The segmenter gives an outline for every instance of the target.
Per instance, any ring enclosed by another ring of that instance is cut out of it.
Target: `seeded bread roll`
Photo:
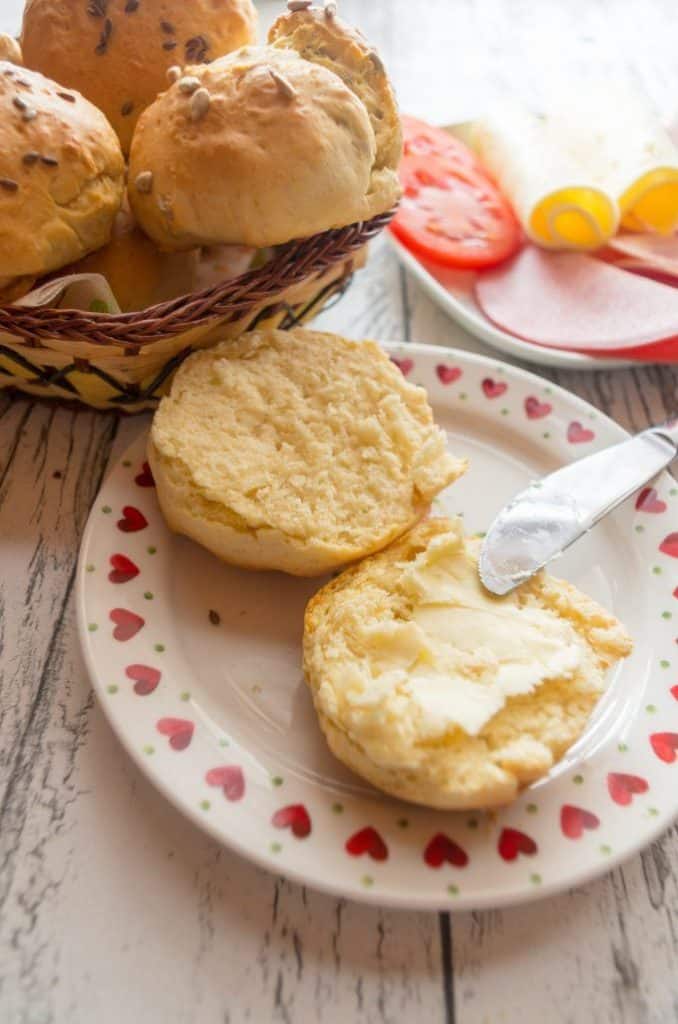
[[[80,95],[37,74],[4,61],[0,63],[0,288],[7,288],[8,280],[24,277],[37,277],[64,266],[107,243],[124,194],[124,162],[118,139],[103,114]]]
[[[8,35],[0,33],[0,60],[9,62],[19,66],[23,66],[23,59],[21,49],[16,39]]]
[[[169,67],[210,61],[256,39],[257,13],[251,0],[28,0],[24,14],[22,41],[25,63],[67,86],[77,89],[105,113],[118,134],[124,151],[128,153],[137,119],[141,113],[167,85],[166,75]]]
[[[377,146],[367,110],[361,100],[331,71],[276,47],[245,48],[204,67],[193,67],[152,104],[139,120],[132,146],[130,164],[130,200],[141,226],[162,248],[173,249],[218,243],[271,246],[365,219],[391,206],[393,197],[370,193]]]
[[[328,3],[323,9],[313,6],[283,14],[275,22],[269,31],[268,40],[273,46],[295,51],[304,59],[331,70],[358,96],[368,112],[376,143],[368,196],[379,210],[387,209],[396,203],[401,193],[397,172],[403,145],[401,124],[394,92],[381,59],[359,31],[349,26],[336,16],[336,4]]]
[[[430,519],[420,524],[382,552],[346,571],[318,592],[306,608],[304,638],[304,669],[319,721],[331,750],[343,763],[381,789],[403,799],[442,809],[489,808],[512,802],[524,786],[545,775],[582,734],[604,689],[609,668],[631,652],[632,642],[616,618],[570,584],[542,573],[502,599],[494,597],[481,586],[477,568],[479,541],[464,537],[462,520]]]
[[[190,356],[175,375],[170,395],[163,399],[153,421],[148,453],[162,511],[170,528],[195,540],[226,562],[253,569],[278,569],[299,576],[317,576],[383,547],[427,513],[433,497],[465,471],[465,462],[448,454],[445,436],[434,422],[424,389],[410,385],[374,342],[352,342],[335,335],[297,329],[289,331],[258,331]]]

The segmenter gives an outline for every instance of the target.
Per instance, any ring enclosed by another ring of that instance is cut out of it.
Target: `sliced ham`
[[[478,275],[475,285],[476,300],[486,316],[499,327],[520,338],[545,346],[607,355],[620,354],[654,359],[654,353],[638,351],[650,345],[664,362],[678,360],[678,290],[626,271],[585,254],[568,252],[547,252],[529,244],[509,263]]]
[[[609,240],[603,257],[626,269],[664,279],[678,279],[678,235],[669,235],[622,233]]]

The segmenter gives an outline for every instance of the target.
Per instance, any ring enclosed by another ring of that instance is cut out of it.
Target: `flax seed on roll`
[[[110,237],[114,219],[120,207],[124,190],[124,161],[117,137],[103,114],[80,95],[34,72],[0,61],[0,289],[10,294],[17,278],[34,278],[65,266],[105,244]]]
[[[26,64],[81,92],[104,111],[118,134],[124,151],[128,152],[137,118],[166,86],[166,75],[169,67],[208,62],[256,39],[257,13],[251,0],[83,0],[28,0],[24,15],[22,41]]]

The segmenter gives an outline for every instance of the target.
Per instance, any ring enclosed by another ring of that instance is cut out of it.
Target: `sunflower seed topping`
[[[187,76],[180,79],[178,83],[179,88],[184,94],[191,95],[199,88],[200,82],[198,78],[191,76]]]
[[[14,106],[19,110],[23,112],[28,108],[27,102],[20,95],[14,96],[12,101]]]
[[[40,155],[36,152],[32,151],[25,154],[22,159],[22,163],[26,166],[31,166],[35,164],[39,161]]]
[[[197,121],[203,118],[207,113],[210,107],[211,99],[208,89],[200,88],[192,95],[190,107],[190,116],[192,121]]]
[[[144,194],[148,194],[152,191],[153,185],[153,173],[150,171],[145,171],[138,174],[135,180],[135,187],[138,192]]]
[[[66,92],[60,91],[56,95],[64,100],[71,103],[76,103],[76,98],[71,94]]]
[[[130,100],[125,102],[121,108],[121,115],[124,117],[131,115],[134,109],[134,103]]]
[[[175,35],[175,30],[173,25],[167,21],[164,20],[160,22],[160,26],[163,33],[170,35]]]
[[[276,85],[280,94],[289,100],[294,99],[297,95],[297,91],[286,78],[273,68],[268,68],[269,75]]]
[[[312,0],[288,0],[287,7],[291,13],[308,10],[312,5]]]
[[[42,163],[46,166],[51,167],[57,167],[59,163],[58,159],[50,156],[41,156],[40,159]]]
[[[177,42],[173,40],[167,41],[162,44],[164,50],[169,51],[174,50],[177,46]]]
[[[87,13],[91,16],[96,18],[105,17],[108,6],[108,0],[90,0],[90,1],[87,7]]]
[[[174,84],[177,81],[182,77],[182,69],[179,65],[175,65],[168,68],[166,74],[168,80],[170,84]]]
[[[0,178],[0,187],[6,191],[11,192],[16,192],[19,187],[17,182],[12,179],[4,178]]]
[[[129,14],[133,13],[137,11],[139,7],[139,0],[127,0],[127,2],[124,9],[125,13]]]
[[[99,41],[95,49],[95,53],[98,55],[102,55],[106,53],[113,28],[112,22],[110,18],[106,18],[103,29],[100,36]]]
[[[197,35],[186,42],[185,50],[187,63],[201,63],[205,62],[206,57],[209,47],[209,41],[202,35]]]

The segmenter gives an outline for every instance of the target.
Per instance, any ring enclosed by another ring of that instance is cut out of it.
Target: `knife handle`
[[[678,454],[678,416],[674,416],[663,424],[649,429],[647,433],[669,440],[674,446]]]

